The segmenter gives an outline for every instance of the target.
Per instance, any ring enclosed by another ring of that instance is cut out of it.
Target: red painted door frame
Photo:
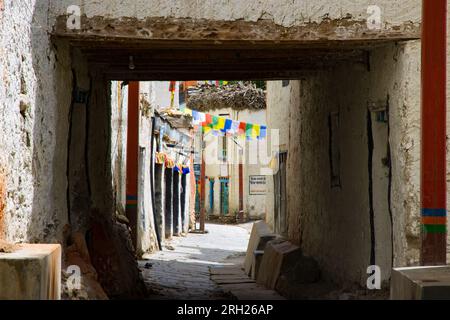
[[[137,211],[138,189],[138,154],[139,132],[139,82],[129,82],[128,91],[128,110],[127,133],[127,144],[126,167],[126,214],[130,222],[132,233],[132,238],[134,246],[136,247],[137,241]]]
[[[422,137],[421,146],[421,202],[422,224],[422,238],[421,265],[437,265],[446,264],[446,253],[447,235],[446,224],[447,220],[446,199],[446,51],[447,41],[446,30],[447,0],[423,0],[422,21],[422,80],[421,133]]]

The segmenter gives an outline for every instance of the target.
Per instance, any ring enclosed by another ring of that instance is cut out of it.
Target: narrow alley
[[[450,241],[448,211],[450,172],[450,119],[447,106],[450,102],[450,65],[447,0],[341,0],[134,0],[0,0],[0,300],[160,300],[277,300],[450,299]]]

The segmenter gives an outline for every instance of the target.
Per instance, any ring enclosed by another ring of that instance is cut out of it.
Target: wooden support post
[[[206,175],[205,170],[204,147],[205,149],[204,142],[204,136],[202,132],[201,137],[201,153],[202,161],[201,165],[200,184],[199,182],[200,190],[200,230],[201,232],[205,232],[205,218],[206,214],[205,195],[205,183]]]
[[[421,197],[422,231],[421,265],[437,265],[446,264],[446,244],[447,234],[446,225],[447,221],[446,198],[446,41],[446,22],[447,0],[423,0],[422,21],[422,108],[421,173]]]
[[[134,246],[136,247],[137,241],[137,221],[138,175],[138,156],[139,122],[139,82],[129,82],[128,111],[127,138],[126,172],[126,214],[130,222],[132,233],[132,238]]]
[[[243,168],[242,159],[240,159],[239,164],[239,223],[243,223],[244,221],[244,216],[243,197]]]

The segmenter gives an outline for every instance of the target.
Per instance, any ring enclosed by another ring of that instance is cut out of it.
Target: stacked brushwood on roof
[[[265,92],[261,89],[257,88],[253,83],[249,82],[243,83],[242,82],[218,86],[205,84],[189,89],[187,100],[187,106],[188,108],[204,112],[205,111],[230,108],[234,110],[258,110],[266,108]]]

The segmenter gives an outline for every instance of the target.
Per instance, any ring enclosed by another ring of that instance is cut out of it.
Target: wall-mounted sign
[[[267,192],[266,176],[262,175],[253,175],[249,176],[249,194],[252,195],[265,195]]]

